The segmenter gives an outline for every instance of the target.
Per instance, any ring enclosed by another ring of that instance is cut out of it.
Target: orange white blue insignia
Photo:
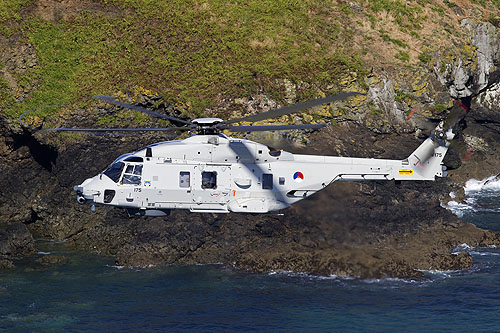
[[[147,187],[151,187],[151,181],[150,180],[146,180],[144,183],[144,186]]]
[[[302,172],[298,171],[294,173],[293,178],[295,181],[299,183],[303,181],[304,180],[304,176]]]

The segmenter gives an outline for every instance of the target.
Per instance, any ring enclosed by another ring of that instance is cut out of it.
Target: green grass
[[[432,59],[432,56],[427,52],[421,52],[423,53],[419,54],[418,58],[421,62],[425,64],[429,63]]]
[[[419,2],[413,3],[407,1],[387,0],[365,0],[369,9],[376,13],[384,11],[391,14],[394,18],[395,22],[401,27],[406,28],[411,30],[416,29],[421,29],[421,26],[419,24],[425,17],[423,14],[423,6],[425,6],[425,3],[420,4]]]
[[[359,48],[354,41],[357,33],[355,22],[361,18],[369,21],[374,29],[379,13],[384,12],[392,16],[402,32],[418,38],[418,31],[426,18],[423,8],[439,8],[443,13],[447,3],[427,0],[403,2],[392,0],[359,0],[363,12],[352,10],[348,4],[338,5],[334,0],[208,0],[204,1],[186,0],[157,1],[153,0],[94,0],[92,10],[81,9],[75,17],[55,22],[46,22],[21,10],[33,4],[33,0],[3,0],[0,4],[0,34],[10,34],[18,28],[36,51],[37,66],[14,76],[20,88],[36,86],[22,102],[17,102],[4,79],[0,79],[0,107],[6,115],[14,117],[29,109],[44,105],[77,101],[85,106],[93,95],[135,91],[139,87],[147,88],[159,94],[166,103],[185,102],[192,106],[183,109],[186,114],[202,115],[206,108],[218,105],[225,99],[254,95],[261,90],[271,97],[283,101],[285,92],[282,80],[286,78],[297,84],[297,99],[301,101],[318,96],[318,91],[332,93],[339,90],[341,79],[352,72],[357,74],[358,86],[366,88],[364,77],[369,66],[360,59],[368,47]],[[379,30],[380,37],[405,51],[398,51],[397,58],[405,62],[409,62],[408,44]],[[121,120],[119,114],[99,120],[104,126]],[[39,109],[37,114],[42,117],[58,113],[52,109]],[[140,123],[147,120],[134,115],[133,120]],[[364,41],[372,43],[371,37],[367,36]],[[421,54],[421,62],[427,59]]]
[[[405,62],[409,62],[410,61],[410,57],[408,53],[403,51],[400,51],[394,56],[398,59]]]
[[[387,31],[383,30],[379,30],[380,36],[384,41],[387,41],[392,43],[400,47],[405,48],[409,48],[408,44],[398,39],[392,38],[389,36]]]
[[[0,3],[0,35],[9,36],[13,34],[15,30],[7,23],[12,20],[17,21],[21,19],[20,13],[22,8],[24,8],[30,4],[33,0],[2,0]]]
[[[402,102],[406,100],[410,100],[414,98],[411,94],[405,92],[400,90],[396,90],[396,92],[395,101],[400,102]]]
[[[25,101],[17,104],[5,99],[1,103],[9,116],[15,116],[26,110],[37,106],[69,101],[82,101],[96,94],[113,94],[120,90],[131,91],[140,86],[157,92],[168,102],[184,101],[191,104],[193,113],[201,114],[205,108],[216,105],[222,98],[252,95],[262,89],[275,98],[282,99],[284,90],[276,82],[285,78],[295,82],[307,82],[310,88],[297,91],[300,100],[316,94],[317,86],[325,91],[327,86],[336,85],[343,73],[354,71],[362,75],[366,70],[360,58],[347,47],[332,48],[346,38],[338,24],[331,20],[321,1],[231,1],[213,0],[204,5],[194,1],[167,1],[109,0],[102,2],[103,11],[83,11],[70,21],[54,23],[31,17],[23,19],[19,27],[36,50],[38,66],[17,78],[20,85],[28,86],[35,82],[40,83]]]

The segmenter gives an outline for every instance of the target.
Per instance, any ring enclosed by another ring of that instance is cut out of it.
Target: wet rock
[[[14,264],[11,260],[5,259],[0,258],[0,270],[3,269],[9,269],[14,268]]]
[[[462,252],[458,254],[440,254],[435,256],[433,261],[433,265],[430,269],[447,271],[448,270],[460,270],[470,268],[473,262],[473,259],[471,255],[465,252]]]
[[[64,263],[68,260],[67,259],[65,256],[51,255],[46,255],[38,259],[35,261],[43,265],[53,265],[57,264]]]
[[[36,252],[34,245],[34,240],[31,234],[25,225],[21,223],[16,223],[9,225],[0,230],[0,256],[6,258],[10,258],[21,257],[31,255]]]

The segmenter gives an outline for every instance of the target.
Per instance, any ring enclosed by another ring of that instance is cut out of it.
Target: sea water
[[[500,332],[500,248],[474,248],[463,243],[456,251],[468,251],[474,258],[473,267],[462,271],[425,271],[425,279],[409,280],[399,279],[371,280],[331,277],[319,277],[287,272],[274,272],[267,274],[244,273],[222,265],[148,267],[140,269],[114,266],[113,259],[71,250],[63,243],[38,241],[39,255],[19,262],[14,270],[0,272],[0,330],[25,332],[66,331],[74,332],[99,331],[147,332],[152,331],[246,331],[250,330],[269,331],[415,331],[437,332],[450,331],[467,332],[471,331]],[[500,182],[494,180],[498,186],[484,180],[478,182],[475,189],[469,184],[467,206],[454,207],[455,211],[465,219],[485,228],[500,231]],[[49,254],[62,255],[67,258],[66,263],[50,266],[37,265],[35,259]]]

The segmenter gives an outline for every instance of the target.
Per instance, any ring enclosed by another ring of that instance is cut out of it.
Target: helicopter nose
[[[86,204],[87,200],[94,201],[94,196],[99,194],[99,191],[95,190],[93,185],[95,185],[96,178],[97,176],[95,177],[86,179],[82,184],[74,186],[74,189],[77,193],[77,202],[81,204]]]

